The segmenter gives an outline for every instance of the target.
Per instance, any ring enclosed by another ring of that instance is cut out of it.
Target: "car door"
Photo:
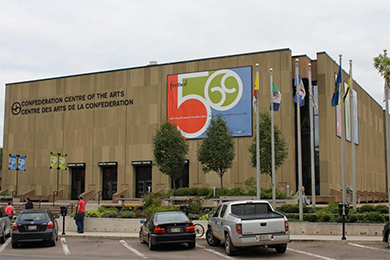
[[[220,210],[217,217],[216,222],[215,228],[217,236],[220,240],[224,240],[224,217],[226,212],[227,206],[228,205],[224,204],[222,206],[221,204]]]
[[[151,232],[150,229],[152,225],[154,217],[154,214],[150,214],[148,218],[146,219],[141,228],[142,236],[145,242],[146,241],[148,240],[149,233]]]

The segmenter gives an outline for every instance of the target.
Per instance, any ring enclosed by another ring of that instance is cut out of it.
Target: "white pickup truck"
[[[265,200],[247,200],[242,201],[223,202],[216,210],[215,214],[210,214],[206,236],[206,240],[210,246],[216,246],[224,242],[227,255],[234,255],[238,249],[246,247],[261,246],[267,246],[270,248],[275,248],[278,253],[284,253],[290,240],[290,235],[288,221],[284,215],[273,210],[269,202]]]

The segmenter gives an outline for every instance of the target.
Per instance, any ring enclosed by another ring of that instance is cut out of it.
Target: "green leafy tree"
[[[265,174],[272,175],[272,165],[271,128],[271,116],[267,113],[260,113],[260,120],[259,124],[260,134],[260,173]],[[287,157],[288,153],[287,143],[283,136],[282,132],[280,131],[276,125],[274,125],[274,133],[275,155],[275,170],[282,165]],[[254,136],[252,143],[249,147],[249,151],[251,155],[251,163],[252,167],[256,167],[256,136]]]
[[[202,169],[204,173],[208,173],[212,171],[216,172],[220,178],[221,189],[223,186],[223,176],[228,169],[232,167],[232,164],[235,156],[234,147],[234,141],[232,136],[230,133],[226,123],[222,117],[222,115],[218,115],[216,119],[213,118],[210,123],[210,125],[206,133],[206,136],[203,140],[197,151],[197,157],[199,162],[203,165]]]
[[[172,180],[176,180],[182,176],[185,163],[186,156],[188,153],[189,147],[187,142],[182,136],[180,132],[177,128],[175,124],[168,122],[162,124],[153,137],[153,153],[154,161],[158,168],[160,172],[169,176]],[[175,185],[175,181],[173,181],[173,185]],[[177,187],[173,187],[174,189]]]
[[[379,54],[378,56],[374,58],[374,62],[373,65],[375,69],[377,69],[379,74],[385,78],[388,85],[390,88],[390,59],[389,57],[384,55],[385,54]]]

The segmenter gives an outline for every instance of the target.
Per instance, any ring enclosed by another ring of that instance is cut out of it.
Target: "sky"
[[[383,79],[373,67],[373,59],[386,49],[390,50],[390,0],[275,0],[271,1],[249,0],[175,0],[144,0],[140,1],[130,0],[0,0],[0,146],[3,146],[5,84],[40,79],[142,66],[147,65],[151,61],[165,63],[254,52],[290,48],[293,55],[306,55],[312,59],[316,59],[316,53],[324,51],[338,63],[339,54],[343,55],[342,66],[345,71],[349,71],[349,60],[353,59],[353,78],[383,107]]]

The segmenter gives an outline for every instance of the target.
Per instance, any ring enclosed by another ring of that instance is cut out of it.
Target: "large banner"
[[[251,110],[252,72],[252,68],[248,66],[236,68],[182,74],[168,75],[168,87],[167,113],[168,121],[176,124],[184,137],[189,139],[196,138],[204,138],[212,117],[218,114],[222,114],[232,135],[236,137],[245,136],[252,136],[252,115]]]

